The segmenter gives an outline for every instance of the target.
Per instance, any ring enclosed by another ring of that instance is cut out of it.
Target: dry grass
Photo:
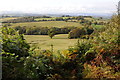
[[[51,47],[51,43],[53,45],[54,49],[54,51],[60,50],[64,50],[69,48],[67,47],[74,46],[77,41],[77,39],[70,39],[66,38],[68,37],[68,34],[59,34],[61,35],[57,35],[52,38],[54,39],[50,39],[50,37],[46,35],[26,35],[24,36],[27,41],[28,42],[32,44],[34,44],[41,48],[42,50],[45,49],[49,49],[50,51]]]
[[[71,27],[75,26],[73,27],[81,27],[80,23],[71,22],[59,21],[44,21],[40,22],[31,22],[17,23],[13,23],[12,26],[21,26],[34,27],[32,26],[41,27],[67,27],[67,26]]]
[[[15,19],[19,18],[17,17],[10,17],[8,18],[1,18],[0,21],[5,21]]]

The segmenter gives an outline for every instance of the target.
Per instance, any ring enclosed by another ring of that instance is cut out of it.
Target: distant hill
[[[0,12],[0,16],[5,16],[16,17],[20,17],[33,16],[43,16],[43,15],[47,16],[60,17],[63,15],[77,16],[90,16],[99,17],[110,18],[112,15],[112,13],[69,13],[55,14],[46,14],[32,13],[28,13],[18,12],[6,11],[2,11],[4,12]]]

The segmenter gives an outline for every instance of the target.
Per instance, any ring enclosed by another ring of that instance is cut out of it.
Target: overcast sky
[[[46,13],[114,13],[116,10],[116,6],[120,0],[1,0],[0,3],[0,11],[16,11],[28,13],[43,13],[41,14]]]

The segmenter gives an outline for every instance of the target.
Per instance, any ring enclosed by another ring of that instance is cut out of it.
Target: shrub
[[[52,38],[56,33],[55,29],[53,28],[51,28],[48,32],[49,37],[52,39]]]
[[[94,28],[90,28],[86,27],[84,28],[80,28],[82,29],[78,28],[74,29],[70,31],[68,37],[69,39],[76,38],[82,38],[82,36],[87,35],[88,35],[92,34],[94,30],[92,29]]]
[[[17,32],[15,32],[15,30],[11,28],[3,27],[2,34],[3,34],[2,37],[2,42],[3,40],[2,46],[4,51],[10,53],[15,53],[15,55],[19,55],[21,57],[30,55],[28,53],[30,47],[26,42],[22,34],[20,34]]]
[[[11,28],[3,27],[2,30],[2,66],[3,70],[2,68],[3,79],[23,79],[24,77],[24,61],[27,56],[29,56],[29,50],[30,46],[28,45],[24,39],[23,35],[21,34],[20,34],[13,29]]]
[[[80,38],[81,35],[85,35],[86,33],[87,32],[83,29],[76,28],[76,29],[71,30],[69,33],[68,37],[69,39],[76,38]]]

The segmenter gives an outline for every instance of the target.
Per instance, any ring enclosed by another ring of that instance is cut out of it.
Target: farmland
[[[77,41],[77,39],[68,39],[68,34],[59,34],[61,35],[56,35],[52,38],[54,39],[49,39],[51,38],[47,35],[24,35],[25,38],[27,42],[33,45],[35,44],[35,45],[43,50],[47,49],[50,50],[51,49],[51,45],[53,45],[55,51],[60,50],[64,50],[69,48],[67,47],[74,46]]]
[[[1,18],[0,21],[4,21],[16,19],[19,17],[9,17],[7,18]]]
[[[54,20],[58,18],[56,17],[52,17],[50,18],[36,18],[35,21],[44,20]],[[59,18],[68,19],[73,17],[61,17]]]
[[[57,21],[44,21],[42,22],[31,22],[19,23],[15,23],[11,25],[14,26],[21,26],[34,27],[32,26],[41,27],[69,27],[67,26],[72,27],[74,27],[72,26],[77,27],[82,26],[78,23],[71,22]]]
[[[55,17],[51,17],[53,18],[36,18],[35,21],[44,20],[53,20],[57,18]]]

